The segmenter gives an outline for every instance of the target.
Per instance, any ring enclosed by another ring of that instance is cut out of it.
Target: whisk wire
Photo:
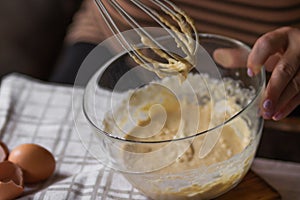
[[[167,25],[169,29],[173,30],[174,32],[179,33],[177,38],[177,36],[174,37],[172,34],[172,37],[178,41],[175,42],[179,42],[183,51],[184,51],[186,55],[190,55],[195,53],[197,51],[196,47],[198,46],[193,44],[198,44],[198,38],[196,34],[198,32],[193,24],[192,19],[185,15],[182,10],[178,9],[178,7],[171,2],[167,0],[162,1],[170,5],[176,12],[175,12],[159,0],[152,0],[153,3],[158,6],[175,21],[180,22],[182,21],[182,17],[184,18],[187,23],[188,21],[188,23],[192,29],[194,34],[194,37],[193,36],[191,32],[192,31],[185,32],[185,34],[182,34],[181,30],[182,31],[184,31],[184,28],[187,28],[186,24],[184,23],[176,23],[180,26],[181,31],[178,30],[175,26],[170,23],[166,19],[161,16],[157,16],[161,19],[161,21]],[[189,52],[188,49],[187,44],[192,45],[193,45],[193,46],[193,52]],[[186,26],[184,27],[183,28],[183,24]],[[192,39],[195,38],[195,42],[194,39]]]
[[[127,42],[125,38],[121,35],[117,33],[120,33],[120,31],[118,27],[108,12],[106,8],[102,2],[100,1],[102,0],[95,0],[96,4],[98,7],[100,11],[100,13],[111,31],[117,38],[122,46],[124,47],[122,48],[128,49],[124,46],[124,42],[126,45],[126,42],[128,45],[126,46],[130,47],[129,43],[127,43]]]
[[[151,45],[149,46],[158,50],[163,50],[163,52],[158,52],[165,56],[165,58],[170,57],[171,57],[174,59],[175,59],[172,54],[171,54],[155,39],[142,27],[138,24],[136,20],[132,17],[121,7],[119,3],[116,2],[116,0],[112,0],[111,2],[112,4],[123,18],[125,19],[130,26],[134,28],[135,31],[139,34],[142,39],[147,40],[147,44]],[[141,8],[139,3],[136,2],[138,1],[132,0],[130,1],[132,2],[140,8],[143,9]],[[167,56],[165,55],[166,53],[167,55]],[[151,40],[151,44],[150,42]],[[153,59],[152,61],[154,61]]]
[[[162,16],[160,15],[154,10],[149,7],[146,6],[139,1],[133,0],[131,0],[132,2],[147,14],[153,19],[164,29],[168,32],[168,34],[172,36],[175,40],[175,42],[181,46],[183,51],[186,55],[190,55],[190,54],[186,46],[181,40],[178,35],[179,31],[174,29],[173,32],[172,30],[168,24],[166,24],[167,20],[159,20],[162,19]],[[168,14],[168,11],[166,10],[162,10],[167,14]],[[173,59],[175,59],[173,55],[169,54],[169,56],[173,57]],[[178,33],[176,34],[174,34],[174,30]],[[153,0],[152,2],[156,4],[155,0],[154,2]],[[166,9],[169,9],[172,13],[172,10],[168,8]]]
[[[147,56],[136,46],[132,44],[122,35],[120,30],[112,17],[101,0],[95,0],[98,7],[105,21],[122,46],[138,64],[142,65],[151,71],[156,72],[159,76],[171,75],[180,73],[184,76],[186,76],[187,71],[191,69],[194,63],[193,56],[197,49],[198,38],[196,29],[191,19],[181,10],[171,2],[168,0],[148,0],[158,7],[164,14],[169,16],[173,20],[177,26],[171,23],[156,11],[143,3],[139,0],[129,0],[135,5],[149,16],[165,30],[175,41],[177,45],[187,57],[184,58],[167,50],[166,50],[164,46],[159,43],[151,34],[142,27],[139,24],[116,0],[110,0],[109,2],[118,13],[137,33],[140,37],[142,43],[150,49],[157,55],[167,61],[166,63],[151,58]]]
[[[140,53],[137,53],[133,47],[125,38],[121,33],[120,29],[118,27],[114,21],[104,5],[101,1],[102,0],[95,0],[96,3],[105,22],[108,26],[111,31],[117,39],[118,41],[121,45],[123,49],[125,49],[130,56],[140,61],[141,62],[145,63],[145,67],[150,70],[151,70],[151,66],[149,66],[139,54]]]

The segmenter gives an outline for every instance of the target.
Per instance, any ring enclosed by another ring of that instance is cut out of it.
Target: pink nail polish
[[[266,110],[270,110],[272,106],[272,101],[268,99],[264,101],[263,104],[263,108]]]
[[[253,77],[254,75],[253,71],[249,68],[247,69],[247,73],[249,77]]]

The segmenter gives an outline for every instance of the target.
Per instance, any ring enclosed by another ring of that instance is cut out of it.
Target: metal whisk
[[[122,46],[136,62],[151,71],[155,72],[158,76],[163,77],[171,75],[177,75],[179,74],[186,78],[188,72],[192,69],[195,63],[195,55],[197,50],[198,38],[197,32],[192,19],[188,16],[178,7],[168,0],[147,0],[156,7],[158,7],[158,10],[149,7],[139,0],[128,0],[132,5],[137,7],[150,17],[166,31],[173,38],[177,45],[186,56],[184,57],[178,55],[167,50],[144,28],[118,3],[117,0],[110,0],[109,2],[118,14],[126,21],[128,25],[136,31],[140,37],[143,44],[151,49],[154,53],[164,60],[164,63],[160,59],[156,59],[148,56],[133,44],[132,44],[122,35],[120,30],[112,16],[112,15],[105,6],[102,0],[95,0],[96,3],[105,21],[112,32],[116,37]]]

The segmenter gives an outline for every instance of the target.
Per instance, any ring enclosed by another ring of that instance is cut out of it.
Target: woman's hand
[[[283,27],[267,33],[258,39],[254,45],[252,50],[249,55],[247,64],[248,70],[248,74],[251,75],[259,73],[261,67],[265,66],[266,70],[272,72],[271,76],[266,88],[262,105],[262,116],[266,119],[280,120],[292,112],[300,103],[300,30],[295,28],[287,27]]]

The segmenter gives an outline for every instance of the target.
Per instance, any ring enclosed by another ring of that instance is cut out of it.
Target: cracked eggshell
[[[6,144],[1,141],[0,142],[0,162],[2,162],[6,160],[8,156],[9,152],[8,148],[7,148]]]
[[[22,171],[20,167],[13,163],[8,161],[5,161],[0,163],[0,200],[7,200],[14,199],[19,196],[21,195],[24,190],[23,183],[23,175]]]

